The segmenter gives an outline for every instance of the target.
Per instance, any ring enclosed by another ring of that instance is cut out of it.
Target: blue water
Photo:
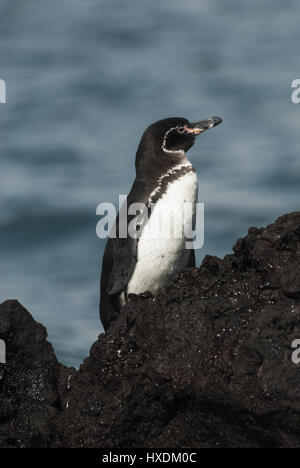
[[[300,166],[300,106],[291,103],[291,81],[299,77],[300,5],[297,0],[253,0],[247,3],[236,0],[166,0],[162,2],[116,0],[111,2],[98,0],[0,0],[0,77],[7,83],[7,104],[0,104],[1,151],[0,166],[0,299],[17,298],[27,307],[36,319],[46,325],[57,355],[62,362],[77,366],[88,353],[91,344],[102,330],[98,318],[98,285],[104,242],[96,237],[96,206],[103,201],[117,201],[118,193],[127,193],[134,178],[134,155],[143,130],[155,120],[170,116],[183,116],[193,121],[217,114],[225,120],[221,126],[201,136],[189,155],[199,175],[199,200],[205,203],[205,247],[198,252],[198,264],[207,253],[222,257],[230,251],[237,238],[245,235],[250,225],[263,226],[284,213],[299,209]]]

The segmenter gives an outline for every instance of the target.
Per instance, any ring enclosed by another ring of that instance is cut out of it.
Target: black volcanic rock
[[[6,303],[0,307],[0,339],[5,335],[11,347],[10,355],[0,391],[0,419],[6,430],[0,429],[0,445],[44,446],[125,448],[130,447],[300,447],[300,368],[291,361],[293,339],[300,339],[300,211],[282,217],[265,229],[250,228],[247,238],[238,240],[233,253],[222,260],[207,255],[199,269],[187,269],[155,297],[149,294],[132,297],[130,303],[123,308],[120,316],[92,347],[90,355],[77,372],[58,365],[50,345],[46,342],[44,329],[33,321],[27,312],[15,303]],[[43,397],[31,398],[31,371]],[[12,315],[10,307],[18,309]],[[11,395],[12,380],[15,388]]]
[[[33,320],[30,314],[16,301],[7,301],[0,305],[0,339],[5,341],[7,351],[6,364],[0,364],[0,448],[9,447],[46,447],[50,446],[55,433],[56,419],[60,412],[60,401],[58,393],[58,385],[60,373],[60,367],[54,354],[52,347],[46,340],[46,331],[44,327]]]
[[[282,217],[266,229],[250,229],[248,236],[236,243],[234,255],[228,255],[222,261],[214,257],[206,257],[200,269],[187,269],[155,297],[148,295],[133,298],[106,334],[101,336],[91,349],[91,354],[72,381],[69,408],[64,412],[65,444],[73,446],[116,447],[300,447],[300,379],[299,368],[291,362],[292,340],[300,337],[300,212]]]

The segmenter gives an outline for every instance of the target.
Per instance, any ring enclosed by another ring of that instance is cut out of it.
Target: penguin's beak
[[[189,133],[194,133],[192,134],[197,135],[201,133],[222,123],[222,119],[219,117],[211,117],[213,118],[208,118],[204,120],[195,123],[191,123],[189,129]]]

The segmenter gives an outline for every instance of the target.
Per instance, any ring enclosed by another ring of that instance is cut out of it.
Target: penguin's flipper
[[[137,259],[137,240],[130,237],[125,238],[109,239],[112,244],[113,260],[112,268],[110,276],[108,280],[108,284],[106,289],[107,295],[112,295],[116,294],[120,292],[125,288],[131,277],[135,268]]]
[[[125,289],[135,269],[137,261],[138,239],[138,235],[130,236],[127,232],[127,238],[119,238],[119,223],[120,213],[119,213],[116,220],[116,238],[109,238],[108,242],[111,252],[111,271],[107,282],[106,291],[109,296],[119,293]],[[143,223],[142,219],[146,218],[146,221],[149,214],[147,203],[149,196],[149,191],[146,187],[145,181],[136,179],[127,198],[127,206],[129,207],[134,203],[140,203],[144,206],[147,206],[147,210],[142,214],[142,218],[140,213],[140,221]],[[127,230],[130,224],[136,218],[137,214],[127,214]]]

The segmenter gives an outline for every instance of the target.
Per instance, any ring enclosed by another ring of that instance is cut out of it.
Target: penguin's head
[[[185,158],[185,154],[193,145],[197,136],[205,131],[218,125],[222,122],[222,118],[216,117],[208,118],[191,124],[187,119],[175,117],[161,120],[152,124],[146,129],[139,145],[136,157],[136,169],[138,171],[143,169],[149,171],[149,167],[153,171],[155,166],[159,161],[159,167],[165,166],[166,168],[171,167],[183,158]]]
[[[214,117],[192,123],[183,118],[169,118],[161,120],[151,125],[146,131],[146,132],[163,151],[168,154],[184,153],[190,149],[193,145],[197,136],[205,131],[218,125],[222,122],[222,119],[218,117]]]

